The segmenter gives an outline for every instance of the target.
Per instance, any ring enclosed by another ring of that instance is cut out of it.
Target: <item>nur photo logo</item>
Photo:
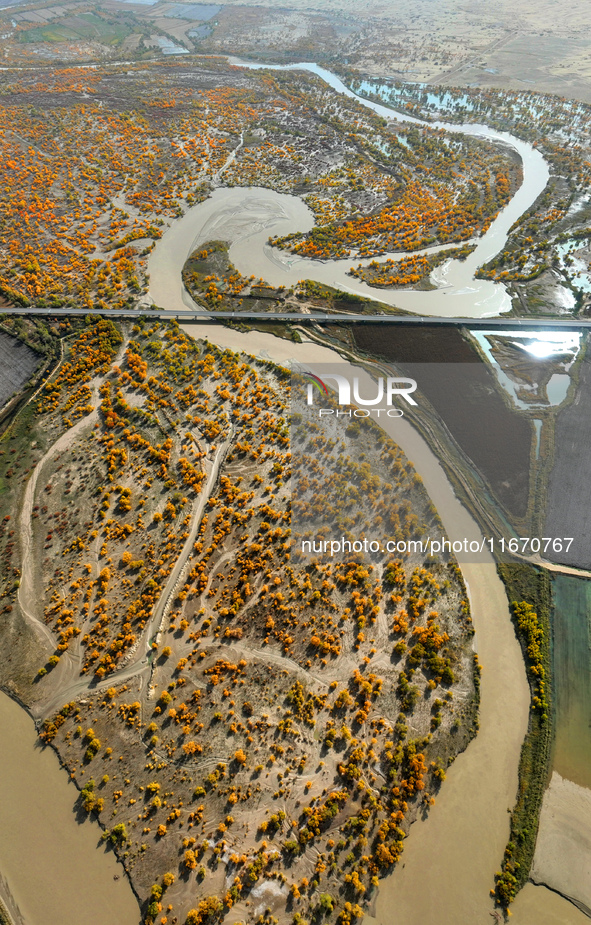
[[[330,416],[369,417],[374,411],[378,417],[381,411],[392,417],[399,417],[403,415],[402,409],[394,406],[395,400],[403,400],[413,407],[418,404],[411,394],[417,390],[417,382],[413,379],[405,377],[380,377],[374,382],[376,393],[372,396],[367,395],[367,384],[362,396],[359,376],[346,376],[340,373],[324,372],[320,375],[307,372],[301,374],[301,378],[306,383],[306,406],[316,407],[315,399],[319,396],[330,400],[331,394],[325,380],[337,384],[333,394],[340,408],[334,408],[323,406],[318,408],[318,417]],[[347,412],[340,409],[346,406]]]

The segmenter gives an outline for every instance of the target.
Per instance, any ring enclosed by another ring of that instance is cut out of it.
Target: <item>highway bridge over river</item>
[[[591,327],[591,318],[581,319],[562,319],[538,317],[522,318],[497,316],[488,318],[473,318],[428,316],[388,313],[335,313],[313,312],[309,313],[231,312],[214,312],[194,310],[179,311],[124,309],[93,310],[64,308],[8,307],[0,310],[0,315],[40,316],[50,318],[104,315],[108,317],[136,320],[140,318],[170,320],[185,323],[211,323],[217,321],[231,321],[235,323],[287,323],[296,325],[323,324],[369,324],[419,326],[464,326],[475,330],[479,329],[565,331],[577,331]]]

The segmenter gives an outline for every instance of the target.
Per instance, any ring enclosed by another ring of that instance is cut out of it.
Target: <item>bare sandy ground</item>
[[[18,600],[20,607],[33,629],[54,648],[56,644],[56,637],[36,613],[39,609],[39,589],[34,579],[32,514],[37,483],[44,466],[59,452],[72,446],[79,434],[94,424],[98,417],[98,412],[95,410],[83,418],[62,434],[39,461],[27,483],[20,513],[20,537],[22,556],[22,571],[20,585],[18,591]],[[96,382],[90,385],[96,390]]]
[[[545,884],[576,902],[591,918],[591,791],[561,777],[558,773],[554,771],[549,787],[544,796],[534,862],[531,874],[533,882]]]
[[[362,19],[362,28],[353,36],[354,66],[365,73],[448,84],[499,87],[520,90],[531,89],[591,101],[591,5],[585,0],[525,0],[517,5],[507,0],[486,3],[482,0],[409,0],[366,0],[361,9],[355,0],[290,0],[290,10],[300,15],[300,29],[307,33],[309,41],[314,45],[314,16],[317,12],[335,17],[344,24]],[[265,38],[274,48],[281,37],[284,51],[299,47],[295,37],[273,20],[270,25],[265,22]],[[274,12],[272,0],[226,0],[225,6],[269,7]],[[254,50],[262,36],[254,26],[247,33]],[[346,46],[344,38],[339,50],[345,56]]]

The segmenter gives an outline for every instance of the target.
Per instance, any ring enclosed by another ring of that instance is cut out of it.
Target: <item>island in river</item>
[[[282,368],[190,338],[176,326],[144,321],[120,328],[107,319],[72,325],[62,361],[32,403],[16,417],[2,439],[3,510],[9,524],[0,551],[5,563],[4,644],[28,651],[27,660],[3,666],[3,680],[41,723],[41,740],[53,746],[80,789],[79,812],[98,818],[140,898],[143,916],[155,920],[168,905],[181,920],[256,918],[261,895],[275,917],[322,915],[359,918],[375,884],[398,861],[411,819],[427,812],[456,756],[475,733],[479,667],[472,647],[473,627],[464,581],[455,560],[412,553],[380,564],[347,558],[331,565],[289,559],[289,445],[285,399],[286,373]],[[412,536],[418,522],[437,527],[438,517],[411,463],[383,430],[370,426],[363,435],[344,433],[339,455],[323,457],[328,468],[348,460],[351,491],[372,475],[372,490],[356,503],[357,528],[367,533],[387,492],[391,526],[400,537]],[[516,764],[507,769],[509,789],[516,787]],[[366,462],[354,462],[361,439]],[[506,839],[503,811],[497,847]],[[523,729],[515,728],[516,753]]]

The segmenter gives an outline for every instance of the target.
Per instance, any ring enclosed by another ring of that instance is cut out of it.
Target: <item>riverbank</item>
[[[317,76],[339,94],[355,100],[390,122],[403,122],[484,139],[494,144],[510,148],[521,160],[523,167],[523,181],[507,205],[501,210],[484,235],[480,237],[473,252],[466,261],[450,260],[439,269],[436,278],[438,289],[429,293],[398,291],[398,300],[392,303],[406,311],[416,313],[449,316],[454,314],[449,305],[451,295],[455,304],[455,314],[466,317],[482,317],[511,311],[512,301],[504,286],[495,282],[491,288],[480,285],[486,281],[475,277],[476,270],[497,255],[504,247],[513,224],[535,201],[546,187],[550,176],[549,167],[541,153],[531,145],[507,132],[491,129],[487,125],[475,123],[455,124],[441,121],[427,122],[353,92],[338,76],[314,63],[305,62],[287,65],[262,64],[229,57],[230,64],[250,69],[287,70],[304,70]],[[351,278],[347,276],[349,287],[338,283],[338,287],[364,295],[365,291],[351,288]],[[281,258],[283,253],[276,250],[275,256]],[[231,253],[231,258],[240,270],[239,266]],[[330,261],[331,266],[340,262]],[[310,261],[311,265],[322,262]],[[381,301],[389,301],[382,296]]]
[[[5,904],[3,901],[4,892],[6,888],[0,875],[0,925],[16,925],[15,921],[13,917],[11,917]]]
[[[516,805],[511,815],[511,828],[510,839],[504,853],[502,872],[497,878],[496,890],[499,903],[506,908],[527,881],[533,862],[541,808],[550,773],[553,733],[553,712],[551,708],[553,685],[550,648],[551,632],[550,618],[551,600],[550,578],[547,572],[522,563],[508,563],[498,565],[498,572],[505,585],[507,596],[511,602],[511,613],[527,667],[531,693],[532,707],[529,714],[528,730],[522,747],[519,769],[519,786]]]
[[[459,911],[469,922],[487,915],[493,906],[488,892],[510,830],[507,809],[512,806],[516,792],[519,749],[527,721],[528,695],[519,649],[512,631],[504,591],[491,561],[462,569],[469,586],[476,636],[475,646],[484,664],[482,695],[487,691],[488,708],[483,700],[481,711],[481,734],[455,762],[426,823],[417,823],[408,842],[402,864],[392,876],[383,881],[376,908],[379,921],[388,922],[391,902],[411,910],[420,905],[424,892],[436,903],[425,915],[453,922]],[[477,527],[456,498],[437,460],[406,421],[389,419],[388,432],[415,464],[449,532],[469,538],[478,535]],[[303,365],[312,362],[333,362],[337,357],[333,350],[310,343],[296,344],[253,332],[246,335],[215,325],[189,331],[194,337],[209,334],[210,341],[226,348],[228,338],[237,337],[238,347],[283,363],[291,359]],[[369,388],[368,376],[363,370],[356,370],[362,380],[361,389]],[[423,846],[437,854],[430,863],[428,855],[418,850]],[[396,877],[400,871],[405,871],[401,887]],[[380,902],[385,903],[385,911],[380,913]],[[118,925],[124,920],[117,914]],[[70,797],[70,812],[74,800]]]
[[[173,311],[185,311],[196,306],[182,282],[182,271],[188,257],[199,246],[214,239],[229,242],[229,258],[241,275],[261,277],[274,288],[293,286],[303,279],[310,279],[366,299],[372,299],[412,313],[437,316],[477,318],[511,311],[511,300],[502,286],[487,280],[474,280],[470,264],[476,251],[464,261],[451,260],[438,267],[438,289],[425,291],[375,289],[349,275],[352,259],[323,261],[300,257],[271,247],[267,242],[270,235],[309,230],[313,225],[313,214],[298,197],[258,187],[217,188],[207,200],[189,209],[182,218],[172,224],[156,243],[148,259],[149,297],[154,305]],[[388,254],[384,256],[398,259],[405,254]]]

